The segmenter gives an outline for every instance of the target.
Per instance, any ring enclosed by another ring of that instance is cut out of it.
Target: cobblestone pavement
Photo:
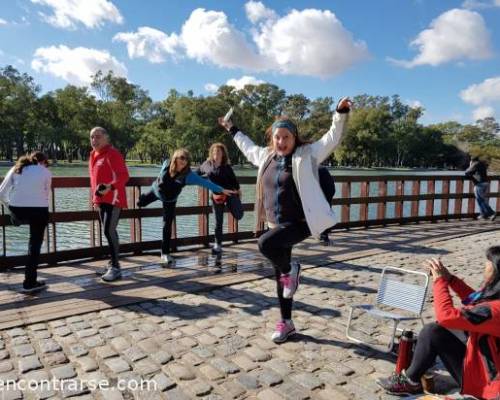
[[[263,400],[286,399],[392,399],[380,392],[375,383],[375,377],[389,374],[394,369],[394,358],[349,343],[344,336],[350,304],[372,302],[377,287],[380,268],[387,265],[419,270],[423,260],[431,255],[441,257],[451,270],[476,287],[480,283],[486,246],[500,243],[500,233],[489,232],[438,243],[431,246],[408,250],[403,247],[382,254],[304,271],[301,285],[295,297],[294,321],[299,333],[287,343],[276,345],[268,339],[278,316],[275,294],[275,283],[270,279],[263,279],[196,294],[189,294],[32,325],[0,332],[0,382],[17,381],[32,382],[69,379],[63,387],[38,387],[36,391],[0,388],[0,399],[35,399],[75,397],[79,399],[259,399]],[[439,371],[436,380],[439,390],[453,389],[453,385],[446,373]],[[384,327],[376,322],[367,320],[362,327],[384,334]],[[432,305],[428,303],[424,313],[425,321],[432,321]],[[114,388],[94,387],[100,382],[102,386],[107,383]],[[137,389],[142,380],[150,386]]]

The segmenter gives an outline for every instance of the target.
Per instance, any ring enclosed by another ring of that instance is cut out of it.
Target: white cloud
[[[481,105],[485,103],[500,102],[500,76],[496,76],[498,77],[489,78],[478,84],[474,84],[465,89],[460,92],[460,96],[463,101],[470,104],[477,105]]]
[[[261,54],[267,58],[271,64],[272,68],[287,74],[309,75],[323,77],[337,75],[356,63],[368,58],[369,54],[365,42],[355,41],[350,32],[346,30],[333,13],[327,10],[323,11],[315,9],[307,9],[302,11],[293,10],[287,15],[269,24],[262,24],[259,31],[254,33],[254,39]]]
[[[232,86],[236,89],[239,90],[243,89],[246,85],[259,85],[267,82],[260,80],[252,76],[242,76],[242,77],[238,79],[232,78],[234,79],[229,79],[226,83],[226,85],[231,86]]]
[[[277,17],[276,13],[272,10],[265,7],[263,3],[259,1],[250,1],[245,4],[245,9],[248,20],[254,24],[262,20],[276,19]]]
[[[413,108],[423,108],[423,104],[418,100],[408,99],[409,100],[405,100],[404,103]]]
[[[245,5],[248,19],[259,23],[252,28],[252,42],[239,30],[229,22],[225,13],[198,8],[194,10],[183,25],[180,33],[167,34],[151,28],[143,27],[136,33],[119,33],[114,39],[126,42],[130,57],[144,57],[153,62],[163,62],[168,56],[175,57],[185,56],[200,63],[207,63],[226,68],[238,68],[250,71],[276,71],[281,73],[325,77],[336,75],[358,62],[367,59],[369,55],[366,44],[361,41],[356,41],[332,12],[313,9],[308,9],[301,11],[293,10],[283,17],[279,17],[260,2],[250,1]],[[146,29],[156,34],[143,34]]]
[[[53,14],[49,15],[40,12],[40,14],[44,20],[55,27],[69,29],[75,29],[77,24],[80,23],[84,25],[88,28],[96,28],[101,26],[107,21],[119,24],[123,22],[123,18],[116,6],[110,0],[30,0],[34,3],[49,7],[52,9]]]
[[[161,31],[150,27],[140,27],[136,33],[118,33],[113,37],[113,41],[117,41],[126,43],[129,57],[133,59],[143,57],[153,63],[160,63],[166,61],[166,57],[169,56],[175,57],[179,44],[179,39],[176,34],[168,35]]]
[[[466,0],[462,3],[462,7],[468,9],[486,9],[494,7],[500,7],[500,0],[488,0],[484,1],[472,0]]]
[[[216,93],[219,87],[216,84],[212,83],[208,83],[204,85],[205,92],[206,91],[212,93]]]
[[[58,46],[44,47],[36,49],[31,65],[35,71],[47,73],[62,79],[72,84],[79,85],[88,85],[92,80],[91,76],[100,70],[106,73],[111,70],[117,76],[127,76],[127,70],[125,65],[121,63],[106,50],[99,50],[90,48],[78,47],[73,49],[63,45]]]
[[[495,115],[495,110],[493,107],[489,106],[482,106],[475,109],[472,114],[473,118],[474,122],[475,121],[489,117],[494,117]]]
[[[468,59],[477,60],[490,58],[492,54],[490,34],[487,29],[483,18],[479,13],[472,11],[460,9],[452,9],[442,14],[436,19],[432,21],[429,28],[419,33],[416,39],[411,42],[410,46],[418,48],[419,54],[411,61],[389,59],[394,63],[409,68],[421,65],[429,65],[436,66],[450,61]]]
[[[264,68],[264,60],[254,52],[245,39],[244,35],[228,22],[227,17],[223,12],[209,11],[200,8],[193,11],[188,19],[184,24],[182,28],[181,37],[187,56],[200,62],[209,62],[222,67],[237,67],[255,70],[259,70]]]
[[[7,21],[5,19],[1,18],[0,19],[0,25],[7,25]]]

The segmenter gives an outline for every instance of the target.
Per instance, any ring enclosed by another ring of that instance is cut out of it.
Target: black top
[[[276,155],[271,159],[263,172],[262,178],[263,180],[263,197],[264,205],[267,221],[277,224],[287,222],[301,221],[305,219],[304,212],[292,174],[292,156],[290,155],[285,157]]]
[[[470,166],[465,172],[466,176],[470,177],[474,184],[482,183],[487,182],[487,164],[482,161],[473,161]]]
[[[213,161],[207,160],[196,170],[196,174],[204,176],[214,183],[226,189],[233,190],[239,190],[240,186],[238,181],[231,166],[227,164],[225,165],[215,166]]]

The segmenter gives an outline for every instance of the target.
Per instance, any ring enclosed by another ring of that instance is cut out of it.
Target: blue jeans
[[[480,210],[481,215],[486,218],[493,215],[495,213],[489,205],[487,195],[487,191],[489,186],[489,182],[483,182],[475,185],[474,190],[475,197]]]

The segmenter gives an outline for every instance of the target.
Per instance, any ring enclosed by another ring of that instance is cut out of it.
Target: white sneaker
[[[291,271],[287,274],[282,274],[280,278],[280,282],[283,288],[283,298],[287,299],[291,299],[298,288],[300,276],[300,263],[293,261],[291,264]]]
[[[293,321],[286,321],[280,320],[276,325],[275,331],[273,332],[271,336],[271,340],[276,343],[281,343],[285,342],[288,338],[289,336],[294,335],[296,331],[294,326]]]
[[[174,262],[174,258],[169,254],[162,254],[161,257],[161,263],[164,264],[172,264]]]
[[[496,218],[496,213],[494,213],[489,217],[490,221],[494,221]]]

